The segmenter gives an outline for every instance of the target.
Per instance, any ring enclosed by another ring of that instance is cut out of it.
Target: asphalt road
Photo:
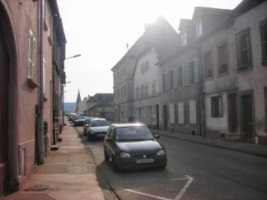
[[[168,164],[166,169],[160,170],[142,171],[120,172],[114,172],[109,163],[104,162],[103,147],[102,141],[96,141],[88,142],[88,145],[98,166],[98,171],[101,177],[106,180],[117,195],[122,200],[153,200],[157,199],[166,200],[224,200],[263,200],[267,199],[267,159],[262,157],[213,147],[166,137],[162,137],[158,140],[166,147],[168,154]]]

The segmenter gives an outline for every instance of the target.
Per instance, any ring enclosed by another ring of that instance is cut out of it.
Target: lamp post
[[[64,59],[63,61],[67,60],[68,59],[79,57],[81,56],[81,54],[77,54],[72,56],[71,56]]]

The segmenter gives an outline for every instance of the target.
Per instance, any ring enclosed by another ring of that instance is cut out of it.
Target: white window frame
[[[184,106],[184,102],[178,102],[178,107],[177,105],[178,113],[178,123],[180,124],[184,124],[185,122],[185,118],[184,109],[185,111]]]
[[[171,103],[169,105],[169,122],[171,123],[175,123],[175,114],[174,109],[175,111],[174,105],[175,104]]]
[[[197,114],[196,105],[196,100],[190,100],[189,103],[189,110],[190,124],[196,124],[197,116],[196,118]]]
[[[35,67],[35,63],[36,47],[36,38],[34,36],[32,31],[30,30],[29,29],[28,42],[28,59],[27,78],[34,79],[35,75],[36,77]]]

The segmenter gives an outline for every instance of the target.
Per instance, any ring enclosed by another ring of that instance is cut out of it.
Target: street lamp
[[[82,54],[78,54],[71,56],[64,59],[65,60],[73,58],[80,57],[81,55]]]

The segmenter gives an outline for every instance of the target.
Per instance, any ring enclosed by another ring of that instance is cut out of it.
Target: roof
[[[111,70],[113,71],[124,62],[128,59],[133,59],[137,60],[140,55],[149,48],[154,47],[158,55],[159,60],[169,54],[176,49],[179,43],[179,38],[178,34],[162,15],[154,23],[150,24],[145,24],[145,31],[143,34],[119,61]]]
[[[138,122],[135,122],[131,123],[115,123],[111,125],[115,127],[115,128],[126,127],[130,127],[143,126],[147,126],[145,124]]]
[[[93,96],[89,98],[87,102],[114,102],[114,94],[112,93],[98,93]]]
[[[216,17],[214,16],[220,17],[225,16],[232,10],[228,9],[213,8],[209,7],[195,7],[194,13],[193,15],[193,19],[205,17]]]

